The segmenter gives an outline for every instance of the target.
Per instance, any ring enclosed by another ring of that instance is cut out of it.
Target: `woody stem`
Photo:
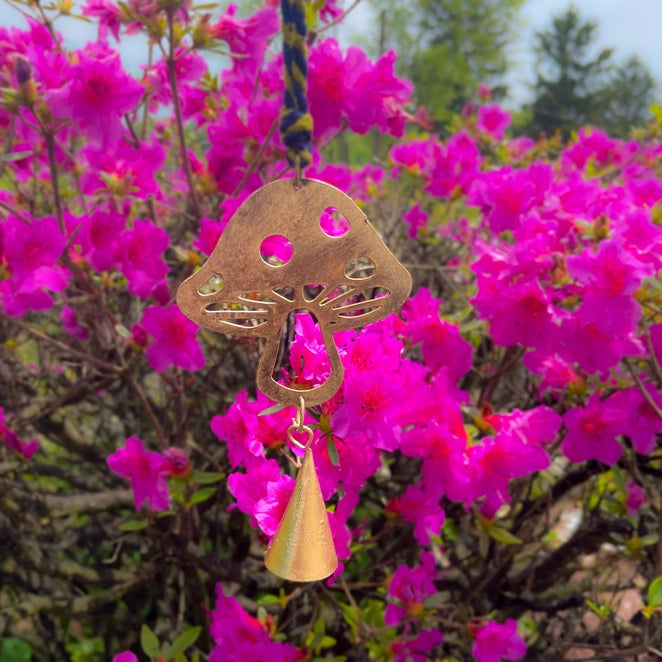
[[[182,163],[191,197],[191,200],[194,212],[199,221],[202,215],[197,195],[194,184],[193,175],[190,162],[187,151],[185,135],[176,77],[175,40],[173,22],[173,12],[168,10],[167,15],[169,41],[168,56],[166,60],[172,97],[181,157]]]

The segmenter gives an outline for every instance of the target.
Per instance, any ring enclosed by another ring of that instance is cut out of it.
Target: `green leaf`
[[[329,434],[327,437],[327,450],[330,462],[331,462],[332,466],[337,467],[339,464],[339,457],[337,447],[333,435]]]
[[[611,469],[615,481],[618,488],[621,493],[626,493],[626,482],[625,477],[623,471],[619,467],[615,465]]]
[[[653,580],[650,585],[648,589],[648,605],[651,607],[662,607],[662,574]]]
[[[287,405],[278,404],[274,404],[274,405],[258,413],[258,416],[264,416],[271,415],[287,407],[285,406]]]
[[[602,605],[598,605],[587,599],[586,602],[590,609],[595,613],[601,618],[605,618],[609,616],[610,612],[610,608],[608,604]]]
[[[218,472],[197,472],[192,475],[191,480],[195,483],[199,485],[210,484],[218,482],[225,478],[225,474]]]
[[[131,331],[121,324],[116,324],[114,328],[115,328],[116,333],[121,337],[125,339],[128,339],[132,337]]]
[[[120,531],[128,532],[142,530],[148,527],[148,522],[144,520],[131,520],[122,524],[118,527]]]
[[[487,529],[488,534],[495,540],[498,542],[509,545],[522,544],[522,540],[518,538],[514,535],[505,529],[497,526],[492,526]]]
[[[23,159],[33,155],[33,153],[30,149],[25,151],[13,152],[1,155],[0,160],[7,162],[15,161]]]
[[[193,505],[201,503],[205,501],[214,495],[217,489],[217,487],[210,487],[204,488],[195,492],[188,502],[188,505]]]
[[[142,624],[140,639],[141,643],[141,646],[146,655],[151,657],[155,657],[159,655],[159,642],[156,636],[146,624]]]
[[[32,655],[32,650],[29,644],[22,640],[15,638],[6,638],[0,647],[0,662],[30,662]]]
[[[660,536],[656,533],[654,534],[649,534],[641,537],[640,542],[642,547],[650,546],[657,543]]]
[[[257,600],[258,604],[268,605],[272,605],[276,604],[280,605],[282,602],[281,598],[272,594],[268,594],[261,597]]]
[[[175,639],[175,640],[166,650],[165,657],[169,659],[183,652],[197,640],[202,630],[201,626],[197,626],[190,629]]]
[[[654,103],[649,107],[649,112],[654,115],[654,117],[658,120],[662,120],[662,105],[661,107],[659,103]]]

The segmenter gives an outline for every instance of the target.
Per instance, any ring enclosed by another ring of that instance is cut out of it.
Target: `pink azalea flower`
[[[564,423],[568,431],[562,445],[563,452],[572,461],[577,463],[593,459],[597,459],[610,466],[616,463],[622,453],[622,449],[616,438],[619,434],[628,433],[622,410],[612,405],[610,398],[603,402],[596,392],[589,399],[585,407],[573,408],[564,414]]]
[[[212,219],[205,218],[201,218],[200,223],[200,233],[193,243],[194,248],[208,256],[212,253],[227,224],[227,220],[219,222]]]
[[[239,660],[262,662],[295,662],[303,657],[302,652],[288,644],[271,641],[266,627],[259,621],[248,614],[234,597],[226,596],[220,583],[216,587],[216,605],[211,614],[210,633],[216,644],[209,657],[209,662],[225,662]]]
[[[421,630],[419,635],[411,639],[404,639],[391,643],[391,651],[394,653],[393,662],[426,662],[430,659],[428,655],[432,649],[443,641],[443,634],[437,630]]]
[[[420,483],[416,485],[409,485],[401,496],[391,500],[387,506],[387,511],[399,514],[405,522],[414,523],[414,536],[420,545],[430,545],[430,535],[439,536],[445,521],[445,512],[439,504],[438,490],[428,489]]]
[[[65,247],[66,239],[60,231],[56,220],[53,216],[32,220],[31,226],[10,214],[4,223],[0,223],[0,233],[2,237],[2,262],[6,263],[10,277],[0,283],[0,302],[6,314],[17,317],[24,315],[29,310],[44,310],[52,307],[53,301],[47,291],[62,291],[67,286],[69,274],[68,270],[56,263]]]
[[[39,441],[35,439],[28,442],[24,442],[19,439],[16,433],[7,426],[3,407],[0,407],[0,441],[2,441],[10,448],[21,456],[24,460],[31,460],[39,448]]]
[[[125,216],[111,210],[107,212],[97,209],[93,213],[82,219],[82,226],[75,236],[73,244],[73,249],[80,249],[80,254],[84,255],[91,267],[98,271],[107,271],[113,268],[116,262],[116,254],[119,237],[125,225]],[[75,251],[72,255],[78,255]]]
[[[433,420],[422,430],[417,426],[403,435],[401,450],[404,455],[423,458],[422,473],[428,491],[438,499],[445,493],[453,501],[463,501],[465,497],[468,477],[466,470],[464,453],[466,446],[466,440],[456,436],[446,427]]]
[[[626,485],[626,496],[624,504],[628,515],[633,517],[637,512],[646,502],[646,495],[644,489],[629,479]]]
[[[491,97],[491,90],[490,86],[482,82],[478,84],[476,92],[479,98],[484,101],[488,101]]]
[[[183,477],[189,475],[191,471],[191,463],[186,452],[183,448],[175,447],[169,447],[163,451],[163,457],[165,461],[167,471],[172,475],[178,477]]]
[[[275,534],[285,512],[294,488],[295,479],[288,475],[280,475],[277,479],[267,483],[266,495],[261,498],[255,505],[252,514],[263,532],[271,539]]]
[[[662,420],[637,386],[633,388],[614,393],[607,401],[610,407],[620,409],[623,422],[623,434],[629,437],[637,453],[644,454],[649,454],[656,448],[657,434],[662,434]],[[662,408],[662,393],[651,384],[645,387],[650,398],[657,404],[658,408]]]
[[[311,51],[309,61],[309,91],[310,107],[315,123],[315,136],[322,137],[340,127],[341,117],[346,119],[352,131],[363,134],[375,125],[388,134],[401,136],[407,116],[402,109],[402,105],[408,102],[412,89],[411,83],[397,78],[394,74],[395,53],[391,51],[383,55],[373,64],[359,47],[351,46],[344,55],[334,39],[330,38],[319,42]]]
[[[137,656],[130,651],[124,651],[114,656],[112,662],[139,662]]]
[[[76,51],[76,63],[70,69],[67,83],[61,89],[48,91],[45,96],[46,103],[55,116],[70,119],[81,128],[91,140],[101,143],[107,143],[117,140],[124,131],[121,120],[123,114],[136,109],[145,89],[125,73],[118,53],[109,50],[107,55],[100,57],[94,57],[84,51]]]
[[[363,135],[374,125],[384,132],[399,137],[403,136],[405,121],[409,117],[402,111],[402,106],[409,102],[413,87],[412,82],[395,77],[395,63],[397,56],[392,49],[378,58],[373,66],[359,47],[349,46],[345,59],[345,89],[344,112],[349,124],[350,130]]]
[[[395,337],[391,329],[381,322],[377,322],[364,329],[356,336],[353,331],[346,335],[336,333],[333,338],[341,344],[340,352],[344,367],[350,372],[360,372],[378,369],[387,372],[394,372],[399,370],[403,348],[402,342]]]
[[[81,151],[90,167],[85,167],[81,175],[81,188],[86,195],[92,195],[102,192],[108,192],[118,197],[130,196],[145,200],[150,195],[160,198],[162,193],[153,175],[162,168],[166,160],[166,152],[160,144],[140,141],[137,146],[122,140],[102,146],[93,144],[88,145]]]
[[[550,463],[549,456],[542,446],[533,440],[531,442],[516,431],[505,429],[498,432],[495,437],[485,439],[482,445],[468,446],[467,451],[467,463],[470,474],[468,482],[468,504],[485,495],[485,500],[481,507],[481,512],[489,518],[493,517],[502,505],[511,501],[508,487],[511,479],[527,475],[547,468]]]
[[[308,385],[313,387],[324,383],[330,374],[331,368],[326,348],[318,325],[312,317],[306,313],[296,314],[296,318],[294,330],[295,336],[290,346],[290,364],[296,375],[298,384]]]
[[[618,364],[624,356],[639,355],[644,353],[643,344],[632,334],[610,334],[602,330],[593,322],[584,325],[577,315],[562,322],[559,333],[558,346],[560,357],[571,363],[575,362],[588,374],[598,373],[604,375],[608,373],[609,369]]]
[[[486,312],[481,293],[473,300],[482,317],[487,315],[490,320],[490,331],[494,342],[505,347],[517,344],[544,350],[558,334],[557,316],[549,295],[537,281],[520,282],[501,288],[498,298],[490,302]]]
[[[334,441],[338,455],[338,464],[334,467],[329,457],[327,444],[319,443],[314,447],[315,464],[318,474],[322,493],[325,499],[330,498],[337,490],[341,483],[345,492],[349,490],[357,491],[362,488],[366,480],[376,472],[381,466],[381,460],[377,450],[364,434],[360,433],[341,439],[335,439]]]
[[[70,335],[80,341],[83,341],[87,339],[89,335],[87,328],[79,324],[76,313],[73,309],[68,306],[64,306],[61,312],[60,318],[62,323],[63,329]]]
[[[123,231],[118,239],[117,258],[120,269],[128,281],[128,289],[130,293],[146,299],[169,271],[162,257],[169,245],[170,240],[168,235],[163,229],[156,226],[150,221],[136,220],[132,229]]]
[[[225,414],[214,416],[211,421],[211,430],[220,438],[228,443],[228,456],[232,467],[236,468],[240,464],[250,468],[254,463],[250,458],[263,458],[264,446],[257,438],[258,421],[257,417],[253,412],[249,402],[247,392],[240,392],[235,401]]]
[[[194,51],[188,51],[180,47],[175,51],[175,74],[178,85],[178,91],[181,95],[187,87],[186,83],[199,81],[207,72],[208,67],[204,59]],[[150,102],[154,110],[158,110],[158,103],[165,105],[172,103],[172,98],[167,63],[164,59],[160,59],[150,67],[146,68],[145,79],[151,91]]]
[[[576,314],[583,324],[594,323],[599,330],[607,334],[622,335],[634,332],[640,315],[640,306],[632,297],[644,277],[652,276],[650,265],[645,265],[624,250],[618,240],[606,240],[601,242],[597,254],[588,249],[579,255],[568,257],[566,261],[570,275],[584,285],[583,302]],[[613,310],[619,310],[618,315],[613,314]]]
[[[540,395],[549,389],[557,393],[566,389],[580,380],[580,377],[570,364],[559,357],[558,354],[548,355],[547,353],[531,351],[526,353],[523,358],[523,362],[526,368],[533,373],[543,376],[538,392]]]
[[[405,303],[402,309],[402,315],[408,323],[404,332],[415,343],[422,342],[421,350],[427,367],[433,370],[444,369],[452,381],[458,380],[470,370],[472,361],[472,348],[469,342],[462,339],[458,326],[440,318],[439,309],[442,303],[441,299],[434,299],[427,288],[420,288],[418,292]]]
[[[435,149],[439,147],[435,138],[429,138],[422,140],[416,140],[399,142],[391,149],[389,157],[394,166],[391,172],[391,178],[394,179],[398,177],[402,169],[414,175],[420,175],[428,172],[431,166]]]
[[[496,140],[503,140],[505,135],[505,131],[510,124],[511,120],[511,114],[504,110],[497,104],[491,105],[481,106],[478,111],[478,120],[477,125],[478,129],[488,134]]]
[[[419,205],[415,203],[407,212],[402,215],[402,220],[406,222],[409,226],[408,235],[410,239],[415,239],[419,233],[419,229],[424,228],[428,222],[429,216],[425,211],[421,209]]]
[[[421,552],[421,565],[411,568],[405,565],[399,565],[390,581],[387,595],[398,602],[388,602],[384,616],[384,622],[388,625],[397,625],[404,619],[409,617],[417,620],[423,610],[426,597],[437,592],[433,580],[435,573],[435,565],[434,556],[427,552]]]
[[[240,57],[233,58],[233,67],[235,71],[247,74],[252,74],[261,66],[269,39],[279,30],[280,25],[277,12],[274,8],[268,7],[261,9],[247,19],[243,20],[234,18],[238,7],[230,3],[226,12],[212,28],[212,33],[216,38],[226,42],[230,51],[231,56],[235,55]]]
[[[268,494],[268,488],[271,483],[279,481],[281,477],[280,470],[275,460],[263,460],[259,462],[254,462],[245,473],[235,472],[228,477],[228,489],[237,501],[237,506],[241,512],[250,515],[251,526],[256,529],[258,522],[255,513],[258,505]]]
[[[505,167],[487,172],[474,180],[467,201],[467,205],[480,207],[491,229],[495,232],[518,229],[525,215],[541,205],[553,179],[553,172],[550,165],[535,163],[526,169],[515,170],[510,167]]]
[[[427,182],[423,190],[435,196],[450,197],[459,192],[467,194],[478,173],[479,166],[483,159],[476,144],[476,140],[465,131],[461,131],[449,138],[445,145],[434,144],[432,150],[432,159],[429,172],[422,173]]]
[[[525,656],[527,646],[524,640],[517,632],[517,621],[509,618],[505,623],[501,624],[491,621],[481,627],[476,637],[472,652],[478,662],[499,662],[503,659],[508,660],[518,660]]]
[[[122,9],[110,0],[87,0],[82,9],[82,14],[85,16],[98,19],[98,23],[99,37],[100,41],[106,39],[109,30],[117,41],[119,41],[123,14]],[[130,662],[128,660],[119,662]],[[114,658],[113,662],[116,662]]]
[[[503,431],[514,435],[525,444],[549,444],[554,441],[562,422],[561,416],[551,408],[544,406],[539,406],[526,412],[515,409],[507,414],[494,414],[485,416],[484,420],[494,427],[497,432]]]
[[[159,453],[145,450],[143,441],[134,436],[125,440],[125,447],[118,449],[107,458],[107,462],[112,471],[130,481],[134,496],[135,507],[138,511],[146,501],[149,509],[155,511],[166,510],[169,506],[169,494],[166,480],[168,475],[167,462]]]
[[[151,366],[155,371],[160,373],[171,365],[193,371],[203,369],[205,361],[200,344],[196,338],[199,327],[182,314],[178,307],[174,305],[166,308],[155,306],[148,307],[145,311],[141,323],[144,329],[153,339],[147,348],[145,353]]]
[[[343,387],[344,403],[337,409],[332,418],[332,428],[335,434],[341,438],[347,435],[363,432],[377,447],[392,451],[398,447],[400,439],[399,427],[396,421],[401,408],[401,402],[398,396],[398,385],[396,375],[392,375],[392,379],[385,380],[382,370],[372,370],[359,373],[351,372],[346,373]]]

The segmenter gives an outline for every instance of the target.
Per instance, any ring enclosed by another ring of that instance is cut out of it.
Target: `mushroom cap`
[[[181,284],[177,294],[177,302],[182,312],[202,327],[229,334],[268,338],[265,354],[274,360],[284,321],[291,311],[303,309],[310,311],[319,323],[332,366],[332,374],[342,382],[342,369],[331,334],[381,319],[394,312],[404,303],[411,289],[411,276],[387,248],[357,205],[337,188],[318,180],[302,179],[300,188],[295,187],[293,179],[271,182],[255,192],[239,207],[226,227],[210,257],[200,270]],[[274,236],[285,237],[293,249],[290,259],[278,267],[261,256],[261,246],[265,239]],[[322,230],[319,219],[328,208],[334,208],[348,220],[349,228],[343,235],[331,237]],[[353,277],[347,274],[348,263],[359,258],[367,258],[375,267],[367,277]],[[200,290],[213,276],[221,276],[223,288],[210,294],[202,294]],[[312,283],[322,284],[321,290],[311,298],[305,288]],[[353,300],[362,293],[364,301]],[[288,396],[288,404],[297,400]],[[293,391],[274,382],[279,388]],[[385,294],[374,296],[381,289]],[[263,369],[263,354],[259,370]]]

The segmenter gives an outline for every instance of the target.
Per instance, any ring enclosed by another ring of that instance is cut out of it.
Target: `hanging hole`
[[[272,292],[283,299],[290,301],[295,301],[295,291],[293,287],[285,287],[281,287],[273,288]]]
[[[284,323],[279,354],[279,358],[274,367],[273,379],[284,386],[304,392],[322,385],[328,378],[331,372],[330,361],[318,321],[314,314],[309,309],[298,309],[290,312]]]
[[[346,263],[345,268],[345,274],[348,278],[355,279],[365,279],[371,277],[374,273],[376,266],[374,262],[368,257],[363,256],[358,258],[355,258]]]
[[[306,301],[312,301],[326,288],[326,284],[307,284],[303,286],[303,294]]]
[[[260,255],[265,264],[276,267],[285,265],[289,262],[293,253],[292,243],[285,237],[281,235],[270,235],[263,240],[260,246]]]
[[[219,292],[223,289],[224,283],[223,277],[219,274],[214,274],[210,279],[199,288],[198,293],[203,296],[208,296],[215,293]]]
[[[338,208],[332,207],[327,207],[320,216],[320,227],[325,234],[330,237],[339,237],[344,235],[350,230],[350,224],[347,218],[339,212]]]

